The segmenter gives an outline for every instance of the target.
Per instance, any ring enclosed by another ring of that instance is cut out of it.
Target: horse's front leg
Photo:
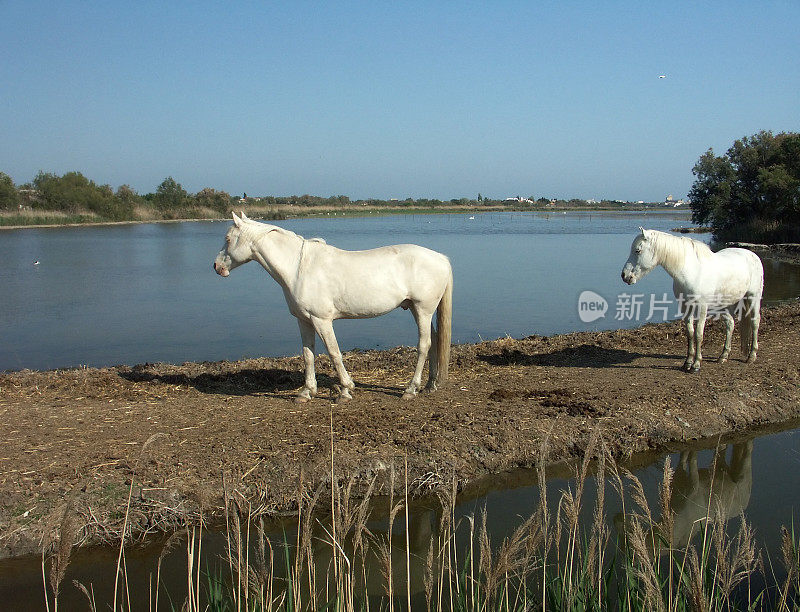
[[[686,313],[684,321],[687,340],[687,356],[682,368],[684,370],[689,372],[694,362],[695,352],[695,344],[694,340],[695,334],[695,321],[692,313]]]
[[[702,353],[701,349],[704,335],[704,329],[708,312],[708,308],[706,304],[701,304],[698,309],[698,318],[696,322],[694,338],[695,344],[695,352],[694,361],[690,369],[691,372],[695,373],[699,371],[702,359]]]
[[[431,346],[431,322],[433,313],[427,313],[419,312],[416,307],[412,307],[412,311],[419,330],[418,349],[417,362],[414,374],[405,391],[402,397],[407,400],[415,397],[422,386],[422,375],[425,362]]]
[[[726,361],[729,355],[731,347],[731,343],[734,327],[734,317],[728,312],[724,310],[721,314],[722,319],[725,329],[725,338],[722,352],[719,358],[719,363],[722,363]]]
[[[316,318],[311,318],[314,328],[325,344],[329,355],[333,364],[341,385],[340,400],[345,401],[352,399],[351,391],[356,387],[344,366],[341,353],[333,329],[332,320]]]
[[[295,401],[299,403],[304,403],[310,400],[317,392],[317,386],[315,372],[315,357],[314,353],[315,345],[315,330],[311,322],[300,319],[298,319],[302,342],[302,349],[305,366],[305,383],[303,388],[299,391]]]

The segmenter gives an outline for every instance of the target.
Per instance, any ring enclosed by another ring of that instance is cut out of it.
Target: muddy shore
[[[707,325],[703,368],[694,376],[680,370],[686,343],[679,323],[649,325],[639,329],[498,340],[453,346],[450,381],[441,389],[406,403],[399,398],[412,369],[414,349],[402,347],[388,351],[352,351],[344,359],[357,385],[352,402],[334,404],[332,371],[327,357],[318,358],[320,394],[309,404],[297,405],[291,400],[303,381],[300,357],[211,363],[161,364],[41,372],[23,371],[0,375],[0,429],[6,437],[0,454],[0,557],[36,552],[58,528],[67,503],[81,524],[78,542],[114,541],[120,534],[128,496],[132,490],[130,521],[136,535],[164,530],[220,512],[223,486],[251,501],[254,511],[276,514],[293,511],[300,482],[311,490],[330,485],[332,447],[336,479],[356,478],[356,488],[376,476],[378,489],[386,493],[390,464],[401,469],[407,457],[411,492],[422,493],[455,477],[461,485],[511,469],[535,465],[546,438],[548,463],[582,455],[595,429],[616,457],[800,417],[800,303],[763,310],[759,358],[753,365],[742,362],[737,329],[730,361],[716,364],[721,345],[720,324]]]

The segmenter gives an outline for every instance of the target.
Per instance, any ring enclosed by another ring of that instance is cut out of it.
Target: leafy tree
[[[723,156],[716,156],[711,148],[703,154],[692,170],[696,178],[689,194],[694,222],[710,224],[716,236],[722,238],[742,238],[771,241],[800,239],[800,133],[781,133],[774,135],[768,131],[762,131],[754,135],[737,140]]]
[[[212,188],[205,188],[196,194],[195,198],[196,202],[199,206],[213,209],[227,215],[231,207],[231,197],[226,191],[218,191]]]
[[[117,199],[121,202],[125,202],[136,203],[140,198],[134,189],[129,186],[130,185],[125,184],[118,187],[115,195]]]
[[[105,219],[113,219],[118,220],[127,218],[125,209],[119,206],[109,185],[98,185],[85,177],[79,172],[69,172],[60,177],[52,173],[45,173],[40,171],[32,182],[38,196],[32,203],[35,208],[64,211],[70,213],[93,212]]]
[[[130,219],[134,217],[134,210],[136,205],[142,202],[142,198],[137,194],[135,190],[125,183],[124,185],[119,186],[115,194],[115,198],[119,211],[118,216],[121,218]]]
[[[20,200],[19,193],[16,188],[11,177],[4,173],[0,172],[0,210],[12,210],[17,209]]]
[[[160,184],[156,191],[153,201],[156,207],[164,211],[174,211],[188,205],[188,193],[180,184],[176,182],[172,176],[169,176]]]

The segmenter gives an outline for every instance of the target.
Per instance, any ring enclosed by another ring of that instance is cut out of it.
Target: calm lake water
[[[3,231],[0,238],[5,261],[0,273],[0,370],[228,359],[299,353],[299,331],[275,282],[255,262],[237,269],[226,280],[216,276],[211,266],[229,223],[197,223]],[[685,214],[607,213],[494,213],[469,215],[414,215],[368,218],[328,218],[284,221],[279,224],[307,237],[322,236],[331,244],[351,250],[411,241],[450,255],[454,270],[454,342],[469,342],[498,337],[639,326],[646,321],[648,300],[671,296],[671,278],[659,268],[634,287],[625,286],[619,274],[639,225],[666,231],[689,222]],[[726,449],[726,473],[735,475],[736,517],[740,508],[755,527],[757,540],[776,559],[780,525],[800,521],[800,431],[795,423],[782,433],[755,433]],[[540,493],[532,472],[514,472],[479,482],[460,499],[456,514],[463,517],[485,507],[494,542],[507,535],[534,510]],[[343,348],[382,348],[415,343],[415,328],[409,312],[397,311],[379,319],[337,322],[336,331]],[[93,585],[98,602],[110,602],[116,559],[116,549],[77,550],[64,584],[62,609],[85,607],[85,598],[69,584],[72,577]],[[42,609],[40,557],[0,561],[0,609]],[[766,304],[800,297],[800,267],[765,260]],[[139,607],[145,607],[149,581],[161,550],[156,546],[126,553],[128,573]],[[632,466],[655,508],[664,459],[669,455],[673,467],[679,463],[678,453],[638,457]],[[180,549],[168,557],[162,570],[174,602],[184,601],[186,551]],[[578,314],[578,296],[588,289],[608,300],[606,317],[584,324]],[[705,445],[695,448],[701,483],[709,481],[714,450]],[[640,317],[617,317],[619,304],[632,293],[644,296]],[[547,484],[551,507],[559,490],[572,484],[565,471],[555,468]],[[207,560],[223,552],[220,536],[209,536],[202,551]],[[428,509],[417,508],[411,526],[436,521]],[[609,490],[605,509],[610,521],[621,505]],[[584,507],[592,510],[594,487],[588,487]],[[693,512],[687,503],[682,516],[691,522]]]
[[[0,270],[0,370],[37,369],[160,362],[206,361],[300,354],[300,339],[296,321],[288,312],[281,289],[256,262],[239,268],[226,280],[213,273],[212,262],[222,244],[227,221],[99,227],[13,230],[0,232],[0,246],[6,260]],[[368,218],[319,218],[278,222],[305,237],[322,236],[329,243],[345,249],[363,249],[388,244],[417,243],[449,255],[454,269],[454,342],[470,342],[499,337],[636,326],[646,323],[650,302],[671,294],[671,279],[660,267],[633,288],[621,282],[620,271],[639,225],[665,231],[688,222],[686,214],[608,213],[492,213],[469,215],[404,215]],[[415,328],[411,314],[399,309],[379,319],[336,322],[335,328],[342,350],[416,345]],[[766,303],[800,296],[800,267],[767,261]],[[609,302],[606,316],[587,325],[578,317],[578,298],[584,290],[594,291]],[[622,295],[635,293],[644,296],[640,317],[617,309]],[[652,320],[663,319],[664,312],[656,311]]]

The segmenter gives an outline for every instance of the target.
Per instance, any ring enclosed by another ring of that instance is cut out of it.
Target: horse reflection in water
[[[666,552],[670,542],[673,549],[686,548],[696,534],[701,531],[706,522],[718,516],[724,521],[742,514],[749,503],[752,485],[752,440],[730,445],[730,460],[726,459],[728,447],[719,449],[709,468],[698,468],[697,452],[693,450],[682,452],[673,479],[669,509],[673,513],[672,532],[655,536],[651,532],[647,538],[647,545],[650,550]],[[630,526],[626,520],[623,526],[622,514],[614,517],[618,533],[629,532]]]
[[[393,599],[405,600],[406,595],[419,596],[425,592],[426,570],[431,548],[439,544],[441,509],[428,509],[414,512],[410,517],[407,539],[402,511],[396,518],[392,532],[388,537],[378,529],[379,537],[354,556],[351,533],[335,561],[330,543],[330,534],[320,527],[316,531],[313,555],[315,589],[320,596],[336,581],[336,563],[342,564],[353,563],[352,574],[355,578],[353,586],[355,596],[379,599],[388,596],[387,576],[391,567]],[[433,571],[438,571],[438,566],[434,562]],[[307,582],[303,588],[309,588]]]

